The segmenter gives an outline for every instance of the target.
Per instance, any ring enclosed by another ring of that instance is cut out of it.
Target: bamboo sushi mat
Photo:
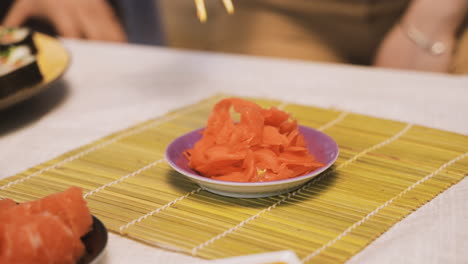
[[[212,97],[198,103],[116,133],[11,177],[0,181],[0,197],[8,197],[20,202],[39,198],[65,189],[73,185],[83,188],[87,202],[92,212],[113,232],[160,247],[210,259],[287,249],[293,249],[305,263],[341,263],[352,257],[393,225],[452,185],[460,181],[468,171],[468,136],[404,123],[335,110],[291,104],[270,100],[250,99],[265,107],[276,106],[292,114],[301,124],[322,130],[336,140],[340,148],[340,155],[334,167],[297,191],[279,196],[256,199],[227,198],[205,191],[170,168],[164,158],[165,147],[175,138],[196,128],[203,127],[214,104],[225,96]]]

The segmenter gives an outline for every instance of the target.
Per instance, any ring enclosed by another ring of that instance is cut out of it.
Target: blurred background
[[[208,21],[202,23],[198,20],[194,1],[188,0],[1,0],[0,5],[0,14],[3,25],[12,26],[25,25],[52,35],[104,41],[126,42],[138,44],[156,45],[187,49],[335,63],[344,63],[426,71],[468,74],[468,38],[467,21],[468,0],[448,0],[444,1],[420,0],[233,0],[235,15],[228,15],[221,0],[205,0]],[[440,54],[433,51],[432,46],[439,42],[443,48]]]

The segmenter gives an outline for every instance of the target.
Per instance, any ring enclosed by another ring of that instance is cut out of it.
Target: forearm
[[[404,15],[401,21],[403,23],[410,23],[423,32],[429,38],[434,38],[448,36],[454,36],[458,28],[462,22],[468,10],[468,0],[445,0],[441,1],[427,0],[413,0]]]
[[[401,19],[400,23],[396,25],[388,34],[382,42],[376,55],[375,65],[379,66],[443,72],[448,71],[455,43],[456,33],[468,10],[468,0],[446,0],[442,1],[426,0],[413,0],[409,7]],[[440,42],[445,48],[443,54],[433,54],[431,50],[408,36],[408,30],[415,29],[424,36],[424,39],[432,43]]]

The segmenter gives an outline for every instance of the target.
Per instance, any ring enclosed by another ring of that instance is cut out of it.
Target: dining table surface
[[[338,64],[332,64],[185,50],[162,47],[61,39],[71,56],[71,62],[65,74],[46,90],[30,99],[0,111],[0,179],[6,178],[108,135],[147,120],[158,117],[216,94],[274,99],[286,102],[342,110],[376,117],[401,121],[468,135],[468,76],[430,73]],[[466,178],[451,187],[392,227],[351,259],[347,263],[468,263],[468,182]],[[141,243],[110,232],[107,248],[102,263],[187,263],[204,262],[197,258]]]

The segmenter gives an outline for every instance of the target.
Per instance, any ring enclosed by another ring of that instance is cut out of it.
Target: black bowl
[[[93,216],[93,222],[91,231],[89,232],[81,238],[82,241],[85,246],[85,255],[78,260],[78,264],[85,264],[96,263],[104,253],[104,250],[107,244],[108,236],[107,230],[101,221],[94,216]]]

